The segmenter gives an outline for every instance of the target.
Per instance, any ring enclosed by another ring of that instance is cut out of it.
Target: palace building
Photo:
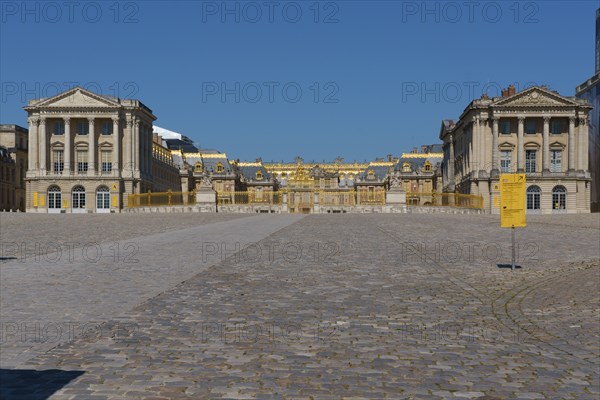
[[[491,213],[499,213],[499,175],[503,173],[526,173],[527,186],[526,202],[528,213],[577,213],[590,212],[590,191],[591,179],[588,167],[588,119],[591,108],[588,102],[572,97],[565,97],[545,87],[534,86],[517,93],[513,85],[502,92],[502,96],[491,99],[484,95],[470,103],[457,121],[443,120],[439,136],[443,143],[444,159],[442,169],[444,191],[481,195],[484,200],[484,208]]]
[[[152,125],[156,118],[150,109],[138,100],[118,98],[98,95],[81,88],[77,87],[51,98],[31,100],[24,109],[28,112],[29,130],[29,155],[26,179],[27,197],[26,206],[27,212],[68,213],[95,212],[102,213],[119,211],[127,205],[128,195],[155,190],[180,189],[179,169],[172,163],[168,149],[154,140]]]
[[[299,156],[292,162],[239,161],[218,150],[198,148],[187,136],[152,125],[156,118],[151,110],[138,100],[98,95],[77,87],[51,98],[31,100],[24,109],[28,112],[29,129],[2,125],[2,139],[8,131],[13,141],[0,147],[2,158],[0,208],[11,209],[20,205],[28,212],[51,213],[110,213],[135,208],[156,212],[157,207],[182,206],[195,211],[242,212],[340,213],[351,212],[407,212],[406,207],[450,206],[499,213],[499,174],[521,172],[528,176],[527,205],[529,213],[589,212],[591,179],[588,167],[588,116],[592,107],[584,100],[562,96],[544,87],[531,87],[517,94],[511,85],[500,97],[490,99],[485,96],[470,103],[457,121],[444,120],[440,132],[441,144],[424,145],[398,157],[377,158],[373,161],[347,162],[340,157],[330,162],[306,162]],[[19,186],[18,178],[24,175],[24,185]]]
[[[0,211],[25,211],[26,194],[25,183],[25,179],[28,163],[28,130],[18,125],[0,125],[0,179],[2,183],[0,191]]]

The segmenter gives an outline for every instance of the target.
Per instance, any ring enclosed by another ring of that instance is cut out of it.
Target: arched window
[[[375,177],[374,171],[373,170],[369,170],[367,175],[367,179],[374,179]]]
[[[48,188],[48,206],[49,210],[59,210],[61,209],[62,197],[61,188],[55,185],[53,185]]]
[[[84,210],[85,208],[85,189],[80,185],[78,185],[73,188],[72,195],[72,208],[75,210]]]
[[[432,168],[432,166],[431,162],[427,161],[426,161],[424,165],[424,171],[427,172],[431,172]]]
[[[107,186],[101,185],[96,190],[96,206],[97,212],[110,212],[110,192]]]
[[[402,172],[411,172],[411,166],[409,162],[404,162],[402,168]]]
[[[223,173],[224,169],[224,166],[222,162],[218,162],[216,165],[216,172],[219,173]]]
[[[567,191],[565,187],[561,185],[558,185],[553,188],[552,193],[552,210],[566,210],[566,197]]]
[[[203,169],[203,166],[201,162],[196,162],[194,165],[194,172],[197,173],[202,173]]]
[[[527,210],[539,210],[540,208],[541,189],[537,185],[532,185],[527,188],[526,195],[526,200]]]

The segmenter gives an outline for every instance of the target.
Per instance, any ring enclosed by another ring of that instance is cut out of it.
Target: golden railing
[[[274,205],[281,204],[283,195],[281,192],[274,192],[266,191],[261,193],[250,191],[237,191],[233,192],[217,192],[217,202],[219,205],[240,204],[255,204]]]
[[[322,190],[318,191],[319,197],[319,203],[324,206],[354,206],[356,203],[356,191],[334,191]]]
[[[150,192],[138,194],[132,194],[128,195],[128,208],[158,206],[185,205],[194,205],[196,202],[195,192],[175,192],[170,191],[166,192],[158,192],[154,193]]]
[[[408,206],[442,206],[457,207],[477,209],[483,209],[483,198],[481,195],[477,195],[453,193],[441,193],[431,192],[427,193],[411,192],[406,192],[406,201]]]
[[[356,191],[356,205],[384,205],[386,201],[386,194],[385,190],[382,189],[374,191]]]

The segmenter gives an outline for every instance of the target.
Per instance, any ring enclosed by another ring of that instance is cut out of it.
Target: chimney
[[[502,98],[507,97],[508,95],[508,89],[502,89],[501,94]]]
[[[508,91],[508,95],[510,96],[515,95],[515,86],[511,84],[510,86],[509,84]]]
[[[413,154],[417,154],[418,152],[418,148],[416,147],[414,147],[412,152]]]
[[[392,154],[388,154],[388,162],[392,162],[393,158],[392,160]]]
[[[425,145],[422,145],[421,148],[421,153],[426,153],[427,151],[427,147],[429,146]]]

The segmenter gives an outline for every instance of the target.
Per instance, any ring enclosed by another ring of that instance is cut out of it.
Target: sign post
[[[501,205],[500,210],[501,228],[511,228],[512,244],[512,255],[511,270],[516,269],[516,255],[515,232],[515,227],[526,227],[526,178],[525,174],[500,174],[500,201]]]

